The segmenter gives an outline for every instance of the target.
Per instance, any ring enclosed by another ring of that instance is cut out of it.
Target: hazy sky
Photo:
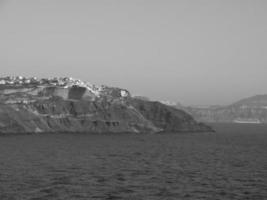
[[[0,0],[0,65],[1,75],[19,75],[43,77],[70,76],[88,81],[92,83],[123,87],[135,94],[147,96],[153,99],[177,101],[187,105],[227,104],[244,97],[258,94],[267,93],[267,0],[188,0],[139,0],[45,0]]]

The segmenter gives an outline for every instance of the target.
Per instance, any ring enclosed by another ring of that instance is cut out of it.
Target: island
[[[176,108],[154,101],[132,97],[128,90],[114,87],[104,86],[97,86],[88,82],[68,77],[60,78],[40,78],[32,77],[28,78],[20,76],[10,77],[0,77],[0,134],[46,133],[170,133],[193,132],[211,132],[214,130],[206,124],[197,122],[191,115],[186,112]]]

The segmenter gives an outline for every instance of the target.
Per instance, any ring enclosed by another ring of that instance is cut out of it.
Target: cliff
[[[98,133],[126,132],[135,133],[149,133],[162,132],[166,131],[171,132],[212,131],[212,129],[204,124],[198,123],[188,114],[183,111],[162,104],[158,102],[145,101],[131,97],[131,95],[127,90],[123,89],[105,86],[97,86],[83,81],[70,78],[62,78],[44,79],[17,77],[6,77],[0,79],[0,133],[20,133],[53,132],[71,132],[75,133],[79,132]]]
[[[187,112],[191,114],[196,120],[204,122],[230,123],[267,123],[267,95],[257,95],[247,98],[243,99],[230,105],[226,106],[220,106],[214,107],[216,106],[205,108],[188,107],[182,108]]]

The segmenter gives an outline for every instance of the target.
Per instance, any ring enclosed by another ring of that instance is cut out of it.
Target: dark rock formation
[[[145,101],[135,99],[131,101],[133,106],[147,119],[153,122],[153,124],[160,128],[164,131],[173,132],[188,132],[186,131],[194,132],[211,130],[211,128],[206,125],[205,124],[196,122],[193,118],[193,117],[188,114],[184,111],[163,104],[159,102]]]
[[[157,102],[146,101],[134,98],[132,98],[129,92],[123,89],[104,86],[99,87],[82,81],[69,78],[39,79],[33,78],[27,79],[23,77],[8,77],[0,79],[0,133],[16,133],[51,132],[71,132],[75,133],[80,132],[103,133],[121,132],[148,133],[162,132],[166,131],[170,132],[213,131],[210,127],[196,122],[190,115],[185,112]]]

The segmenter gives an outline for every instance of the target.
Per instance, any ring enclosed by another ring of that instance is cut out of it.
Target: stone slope
[[[159,102],[145,101],[138,99],[136,99],[131,101],[133,106],[147,119],[153,122],[153,124],[160,128],[164,131],[173,132],[194,132],[211,130],[211,128],[203,123],[199,123],[194,120],[192,116],[185,112],[185,111],[174,108],[175,107],[165,105]]]
[[[144,101],[133,98],[127,90],[123,89],[104,86],[99,87],[86,82],[70,78],[62,78],[44,79],[17,77],[5,77],[0,80],[0,133],[22,133],[45,132],[71,132],[75,133],[80,132],[103,133],[122,132],[141,133],[146,132],[150,133],[166,131],[180,132],[183,131],[213,131],[210,127],[197,123],[191,116],[184,112],[157,102]]]

